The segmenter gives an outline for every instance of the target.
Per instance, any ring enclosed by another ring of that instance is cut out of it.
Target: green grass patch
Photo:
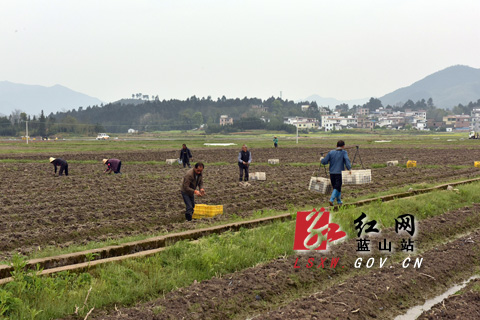
[[[418,167],[426,168],[431,169],[436,169],[444,167],[445,166],[437,165],[419,165],[417,164]]]
[[[387,167],[387,164],[372,164],[371,163],[370,168],[374,169],[379,168],[383,168]]]
[[[457,170],[470,168],[473,166],[465,165],[450,165],[447,167],[453,168],[451,169]]]
[[[270,224],[264,227],[248,230],[243,229],[236,233],[227,232],[221,236],[215,235],[201,239],[197,244],[186,241],[179,242],[162,253],[149,258],[129,260],[96,268],[87,273],[76,274],[67,272],[50,277],[38,277],[34,273],[23,270],[25,260],[18,256],[14,256],[15,272],[15,281],[7,284],[0,289],[0,297],[8,297],[4,300],[0,300],[0,310],[5,310],[3,315],[13,319],[33,318],[38,319],[48,319],[60,317],[73,313],[76,305],[82,307],[89,288],[93,287],[86,305],[78,314],[83,318],[92,307],[97,308],[115,303],[131,304],[146,297],[153,297],[190,284],[195,280],[200,281],[222,274],[230,273],[268,261],[282,255],[293,253],[291,243],[281,239],[293,239],[294,229],[291,228],[291,223]]]
[[[475,283],[475,285],[474,283],[471,287],[471,289],[474,291],[478,293],[480,293],[480,284],[477,280]]]
[[[49,162],[48,159],[42,160],[23,159],[22,159],[0,159],[0,163],[47,163]]]
[[[319,162],[292,162],[290,163],[286,163],[287,166],[298,167],[305,167],[315,165],[319,166]],[[327,168],[328,170],[328,165]]]
[[[30,154],[41,153],[56,154],[82,152],[98,152],[105,153],[117,151],[159,150],[180,149],[182,143],[187,143],[190,149],[205,148],[204,143],[236,143],[236,145],[222,148],[235,149],[239,150],[242,144],[246,143],[251,149],[260,148],[273,148],[273,135],[279,136],[279,149],[293,147],[306,147],[328,149],[333,149],[339,139],[345,140],[348,147],[355,145],[388,148],[435,148],[448,146],[449,148],[462,149],[474,148],[479,145],[477,140],[460,139],[465,137],[465,133],[422,133],[414,131],[407,131],[403,132],[384,130],[377,130],[373,132],[366,130],[350,130],[343,132],[320,132],[304,134],[300,134],[297,145],[295,134],[287,134],[262,130],[254,130],[240,134],[207,135],[197,131],[178,131],[147,133],[134,137],[124,134],[109,134],[114,138],[119,138],[106,141],[96,141],[94,137],[78,137],[60,136],[58,141],[33,141],[28,144],[19,140],[3,140],[0,144],[0,154],[17,154],[21,153]],[[375,143],[380,140],[391,140],[391,143]],[[456,139],[456,142],[448,142],[447,139]],[[214,149],[218,147],[212,146],[207,148]]]
[[[219,166],[228,165],[232,163],[224,162],[205,162],[205,166]]]

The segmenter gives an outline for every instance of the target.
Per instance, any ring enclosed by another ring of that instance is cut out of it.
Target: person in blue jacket
[[[351,164],[347,152],[344,148],[345,148],[345,143],[342,139],[337,142],[337,148],[329,152],[326,157],[321,157],[321,162],[323,165],[330,164],[329,168],[331,184],[332,184],[333,190],[331,197],[328,203],[333,206],[336,198],[338,206],[339,205],[343,204],[341,200],[342,173],[345,167],[349,170],[351,175]]]

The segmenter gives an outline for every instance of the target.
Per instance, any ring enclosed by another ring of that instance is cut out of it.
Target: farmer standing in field
[[[54,166],[55,169],[54,174],[55,176],[57,172],[57,166],[60,166],[59,173],[59,174],[57,175],[62,176],[63,172],[65,172],[65,176],[68,176],[68,163],[64,160],[60,158],[58,158],[50,157],[49,160]]]
[[[190,168],[191,168],[190,164],[190,160],[192,160],[192,155],[190,151],[191,150],[187,148],[186,144],[183,144],[180,153],[179,159],[183,162],[183,167],[185,168],[187,164],[189,169]]]
[[[251,152],[247,150],[247,146],[245,144],[242,146],[242,150],[239,153],[238,157],[239,175],[239,181],[241,182],[243,179],[243,174],[245,170],[245,177],[244,181],[248,181],[249,177],[249,166],[252,160]]]
[[[103,162],[106,166],[107,164],[107,169],[103,172],[109,174],[113,172],[113,173],[117,174],[121,174],[120,170],[121,168],[121,164],[122,164],[120,160],[112,158],[113,159],[103,159]]]
[[[273,140],[274,144],[274,147],[277,148],[278,146],[278,140],[276,136],[275,135]]]
[[[351,165],[349,160],[348,155],[346,150],[344,150],[345,144],[343,140],[339,140],[337,143],[337,148],[329,152],[326,157],[321,157],[321,163],[324,165],[330,163],[329,170],[330,174],[330,178],[333,190],[329,203],[332,207],[336,198],[337,204],[339,205],[343,204],[341,200],[342,173],[345,166],[349,170],[351,175]]]
[[[205,195],[205,191],[203,188],[203,178],[202,174],[204,167],[204,163],[199,162],[194,165],[194,168],[187,171],[183,179],[183,182],[181,186],[181,193],[184,200],[186,206],[186,210],[185,215],[187,221],[191,221],[195,205],[194,195],[196,195],[201,197]],[[200,190],[195,190],[198,188]]]

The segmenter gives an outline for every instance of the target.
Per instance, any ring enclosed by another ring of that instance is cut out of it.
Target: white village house
[[[290,124],[295,126],[299,129],[306,129],[317,128],[319,127],[319,123],[317,119],[315,118],[295,117],[284,118],[284,123],[286,124]]]

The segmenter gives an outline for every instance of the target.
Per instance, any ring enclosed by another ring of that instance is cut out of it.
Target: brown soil
[[[145,234],[189,228],[194,226],[185,224],[183,215],[184,205],[178,190],[185,170],[177,165],[128,164],[129,159],[139,161],[156,160],[175,157],[176,153],[167,151],[138,153],[120,153],[116,156],[123,160],[123,176],[102,176],[103,165],[87,164],[70,164],[70,177],[53,177],[53,166],[47,163],[1,163],[2,192],[0,202],[3,206],[0,240],[0,251],[4,258],[13,250],[29,253],[36,248],[51,245],[67,246],[73,244],[137,234]],[[207,167],[205,171],[205,184],[208,196],[202,199],[197,198],[198,203],[224,204],[225,215],[214,219],[223,219],[233,214],[246,217],[256,210],[272,209],[287,210],[289,205],[303,206],[316,206],[327,201],[327,196],[307,191],[307,185],[310,177],[317,167],[313,165],[304,167],[289,166],[288,162],[312,161],[312,149],[289,148],[276,155],[278,150],[262,149],[256,151],[256,159],[261,162],[273,157],[280,158],[281,166],[252,165],[251,171],[263,171],[267,173],[267,182],[254,182],[247,190],[237,184],[237,166],[233,164]],[[454,169],[449,167],[408,169],[400,167],[373,169],[373,184],[361,186],[345,186],[343,190],[344,199],[408,184],[424,182],[438,182],[461,177],[468,178],[475,177],[479,171],[473,168]],[[461,150],[447,153],[443,150],[395,149],[373,149],[368,151],[362,150],[365,166],[393,159],[416,159],[424,163],[466,164],[465,157],[460,157]],[[231,160],[235,155],[235,150],[216,150],[196,151],[199,160],[216,161]],[[69,160],[83,160],[104,156],[82,153],[63,157]],[[38,155],[17,156],[18,158],[37,159]]]
[[[480,319],[480,279],[474,279],[466,287],[461,290],[459,294],[456,294],[449,297],[442,302],[433,306],[431,310],[425,311],[417,320],[451,319],[474,320]]]
[[[424,148],[401,146],[380,147],[360,146],[360,155],[365,165],[384,163],[391,160],[398,160],[400,164],[405,164],[407,160],[416,160],[418,165],[440,165],[444,164],[457,165],[473,165],[473,161],[480,161],[480,148],[468,148],[468,156],[466,156],[465,148],[459,148],[454,145],[437,146]],[[162,161],[178,158],[179,150],[167,150],[155,151],[147,150],[145,151],[112,151],[107,154],[96,152],[87,152],[77,153],[65,152],[54,155],[47,153],[23,154],[0,154],[0,159],[46,160],[52,156],[61,157],[67,160],[98,160],[100,164],[103,158],[118,158],[125,162],[132,161]],[[272,148],[248,148],[252,153],[253,163],[266,163],[268,159],[279,159],[280,163],[297,162],[317,162],[320,157],[320,153],[330,150],[332,146],[322,145],[312,147],[292,147],[276,149]],[[219,162],[235,163],[240,149],[224,148],[220,149],[213,147],[192,150],[194,160],[208,163]],[[348,152],[351,160],[353,160],[355,149],[349,149]],[[356,164],[360,163],[357,155]]]
[[[480,261],[480,231],[476,231],[480,225],[480,205],[476,205],[472,208],[465,208],[446,213],[420,222],[419,233],[415,241],[419,250],[426,250],[419,257],[424,258],[420,269],[402,268],[401,262],[406,256],[389,257],[388,261],[383,268],[378,268],[378,258],[388,256],[377,251],[363,258],[376,257],[376,266],[371,269],[362,268],[354,269],[354,261],[360,256],[356,251],[356,241],[353,239],[334,247],[326,254],[310,254],[306,256],[294,256],[278,259],[269,263],[192,285],[166,294],[164,298],[148,303],[143,303],[131,308],[122,308],[112,312],[102,311],[94,312],[92,319],[225,319],[230,318],[247,319],[369,319],[374,318],[389,319],[396,315],[405,313],[408,308],[444,291],[452,284],[468,277]],[[314,257],[317,263],[322,258],[328,258],[328,265],[333,257],[340,257],[339,265],[335,268],[318,269],[294,268],[297,257],[301,258],[297,265],[305,267],[308,257]],[[386,238],[396,244],[402,237],[391,230],[386,229],[379,237],[371,238],[372,242]],[[445,240],[473,231],[468,235],[442,245],[438,244],[439,239]]]
[[[195,228],[195,223],[184,223],[184,204],[178,188],[186,170],[176,165],[128,163],[132,161],[163,160],[176,157],[176,151],[145,152],[121,152],[111,155],[123,160],[122,176],[103,175],[103,164],[69,164],[69,177],[53,177],[53,166],[48,163],[0,163],[1,192],[0,197],[0,258],[8,258],[14,250],[26,254],[49,245],[61,247],[139,234],[150,234]],[[195,152],[196,160],[206,161],[205,186],[208,195],[204,198],[197,198],[197,203],[223,204],[225,214],[212,220],[224,220],[234,214],[245,217],[256,211],[269,209],[286,210],[291,206],[317,207],[327,202],[328,196],[306,190],[310,178],[318,165],[290,166],[291,162],[309,162],[317,160],[315,148],[292,148],[277,150],[269,148],[253,150],[254,162],[265,162],[270,158],[279,158],[281,162],[279,166],[252,165],[251,172],[261,171],[267,173],[267,181],[254,181],[249,188],[240,187],[237,181],[238,167],[235,163],[236,149],[202,149]],[[472,155],[466,158],[461,150],[403,148],[399,149],[376,148],[362,150],[362,158],[367,168],[373,164],[395,159],[404,162],[408,159],[416,159],[419,164],[468,165],[473,167],[456,169],[449,167],[407,169],[402,167],[372,169],[373,184],[357,186],[344,186],[342,192],[344,200],[366,194],[411,184],[424,182],[437,183],[454,179],[478,177],[478,169],[472,166],[473,159],[480,158],[480,150],[468,150]],[[96,153],[61,154],[67,160],[89,160],[102,159],[104,155]],[[30,159],[48,159],[47,155],[0,155],[5,158]],[[226,161],[231,164],[208,166],[208,162]]]

